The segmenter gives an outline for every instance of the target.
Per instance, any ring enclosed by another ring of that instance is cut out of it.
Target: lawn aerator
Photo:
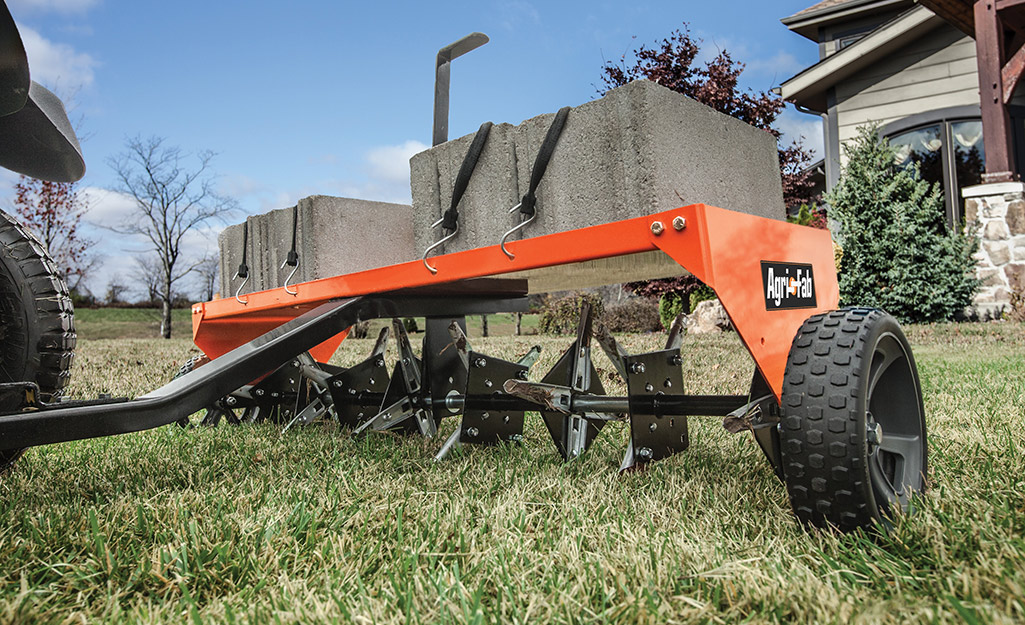
[[[688,416],[718,416],[731,432],[750,430],[779,478],[786,484],[795,513],[802,522],[848,530],[883,522],[926,486],[926,431],[917,373],[910,347],[897,323],[883,312],[865,308],[838,309],[838,287],[829,232],[699,204],[650,215],[466,250],[359,272],[275,288],[197,304],[192,309],[194,342],[206,355],[165,386],[137,398],[61,401],[75,340],[66,288],[38,243],[8,217],[0,226],[0,307],[6,381],[0,388],[0,445],[6,466],[26,447],[138,431],[187,420],[204,409],[203,425],[271,421],[288,427],[331,419],[357,434],[387,430],[434,438],[443,419],[460,416],[459,425],[436,454],[439,461],[456,445],[490,445],[521,440],[526,413],[539,413],[560,455],[569,462],[585,452],[604,428],[620,422],[631,433],[621,469],[634,470],[688,448]],[[663,253],[715,291],[756,365],[747,395],[695,395],[684,392],[680,323],[674,324],[661,351],[631,355],[582,307],[576,336],[553,368],[534,382],[528,374],[536,349],[511,362],[473,350],[466,336],[465,315],[525,310],[529,272],[643,253]],[[393,330],[383,329],[367,360],[347,369],[326,363],[353,325],[374,318],[394,318]],[[590,357],[594,342],[605,352],[628,387],[626,396],[607,395]],[[419,357],[399,318],[425,316],[426,328]],[[457,181],[452,206],[457,206],[481,149],[471,146]],[[399,361],[389,367],[383,355],[390,333],[398,341]],[[545,171],[539,156],[531,183],[533,192]],[[0,98],[10,122],[8,98],[16,89],[5,89]],[[4,42],[14,27],[4,6]],[[40,172],[72,179],[77,171]],[[459,225],[454,221],[445,227],[453,237]]]

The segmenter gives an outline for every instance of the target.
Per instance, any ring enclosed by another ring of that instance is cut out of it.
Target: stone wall
[[[1016,182],[980,185],[964,188],[966,222],[978,224],[978,232],[981,242],[979,251],[976,256],[979,262],[977,272],[982,285],[975,299],[975,307],[981,317],[998,318],[1011,307],[1011,297],[1013,293],[1025,294],[1025,184]]]

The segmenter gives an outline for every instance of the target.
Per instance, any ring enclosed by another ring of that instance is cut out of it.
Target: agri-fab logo
[[[816,301],[812,266],[808,264],[785,263],[762,261],[761,268],[765,298],[766,310],[790,309],[799,308],[812,308],[816,306]]]

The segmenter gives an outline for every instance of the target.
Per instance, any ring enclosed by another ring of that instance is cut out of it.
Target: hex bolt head
[[[651,449],[646,447],[642,447],[637,450],[636,454],[639,458],[646,459],[650,459],[653,455]]]
[[[678,354],[677,354],[673,356],[672,356],[670,360],[671,364],[674,366],[681,366],[683,361],[682,356]]]
[[[292,362],[292,366],[296,368],[302,367],[299,361],[300,360],[295,360]]]
[[[654,432],[657,430],[657,424],[653,422],[649,424],[649,431]]]
[[[341,380],[334,380],[332,384],[336,388],[340,388],[344,385],[343,384]]]
[[[474,438],[478,436],[479,435],[479,431],[476,427],[474,427],[468,428],[467,433],[468,437]]]
[[[664,232],[665,228],[664,224],[660,221],[655,221],[650,224],[650,229],[653,234],[657,236],[661,235]]]
[[[477,368],[482,368],[486,366],[487,362],[485,358],[481,357],[480,357],[476,359],[475,359],[473,364]]]
[[[228,396],[225,400],[225,401],[229,406],[233,406],[238,403],[236,398],[232,396]]]
[[[259,397],[261,397],[265,394],[265,390],[263,389],[256,389],[255,391],[255,395]]]
[[[528,376],[527,371],[525,370],[519,370],[516,374],[516,378],[520,380],[527,380]]]
[[[493,382],[490,379],[486,379],[484,382],[485,387],[490,388],[493,386]]]
[[[481,414],[481,419],[483,420],[487,420],[490,416],[489,412],[486,412],[486,411]]]
[[[350,395],[356,395],[357,393],[356,389],[352,388],[351,387],[348,391]]]
[[[652,392],[654,389],[653,385],[649,383],[645,385],[645,390],[648,392]]]
[[[383,358],[377,358],[379,359],[375,360],[374,366],[380,368],[380,367],[384,367],[385,363]]]
[[[631,363],[630,372],[634,374],[641,374],[645,372],[645,364],[638,362]]]
[[[675,230],[680,231],[684,230],[686,227],[686,219],[681,216],[677,216],[673,218],[672,224]]]
[[[867,441],[870,446],[877,446],[881,444],[882,438],[882,431],[877,422],[868,422],[866,425],[866,437]]]

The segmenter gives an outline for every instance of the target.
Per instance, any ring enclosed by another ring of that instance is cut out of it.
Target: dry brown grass
[[[893,533],[880,537],[803,530],[792,518],[786,496],[751,439],[727,434],[714,418],[692,420],[692,448],[639,474],[620,476],[616,471],[626,441],[622,428],[611,428],[579,462],[562,464],[538,419],[529,419],[525,444],[492,449],[467,448],[440,464],[430,461],[440,442],[383,435],[357,439],[328,425],[281,434],[271,425],[187,430],[169,427],[138,434],[33,449],[0,484],[0,622],[481,623],[874,622],[1019,622],[1025,619],[1025,438],[1020,431],[1025,410],[1025,331],[1020,324],[911,327],[926,397],[930,434],[932,490],[920,501],[917,514],[899,520]],[[162,383],[190,353],[187,340],[82,341],[74,386],[77,395],[138,394]],[[751,361],[733,336],[687,338],[684,376],[692,392],[744,393]],[[566,339],[527,337],[475,341],[475,348],[509,358],[540,342],[547,354],[534,373],[552,365]],[[337,362],[355,363],[370,348],[368,341],[350,341]],[[622,341],[631,351],[658,348],[659,336],[628,336]],[[612,367],[600,357],[597,364],[607,382]]]

